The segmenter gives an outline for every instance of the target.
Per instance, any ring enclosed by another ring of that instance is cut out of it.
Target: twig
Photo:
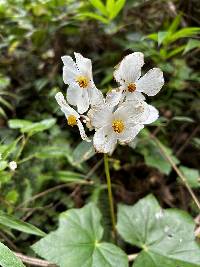
[[[15,244],[6,236],[7,235],[2,232],[0,232],[0,237],[4,238],[3,239],[10,247],[11,248],[17,251],[19,251]]]
[[[86,176],[86,179],[90,178],[93,174],[100,166],[103,162],[103,159],[102,159],[98,161],[92,168],[88,173]]]
[[[22,262],[25,263],[29,264],[33,266],[44,267],[58,267],[58,266],[48,261],[39,259],[37,258],[30,257],[22,254],[20,253],[13,253],[20,259],[21,259]],[[128,261],[131,262],[135,260],[138,255],[139,254],[130,254],[132,255],[128,255]]]
[[[44,196],[45,195],[53,192],[65,187],[68,187],[69,185],[69,183],[65,184],[67,183],[59,185],[58,185],[48,189],[40,193],[39,193],[25,201],[19,205],[16,209],[16,210],[22,207],[26,204],[39,198]],[[80,183],[82,184],[94,184],[92,183],[94,182],[85,180]]]
[[[176,153],[176,156],[178,156],[182,153],[189,143],[194,136],[195,136],[199,129],[199,124],[193,131],[189,137],[188,137],[186,141],[180,148]]]
[[[50,204],[43,207],[28,208],[20,208],[20,210],[25,211],[27,211],[26,215],[23,216],[22,220],[25,221],[31,216],[32,216],[32,215],[35,211],[47,209],[51,208],[53,205],[51,202]]]
[[[24,255],[20,253],[13,253],[20,259],[21,259],[22,262],[25,263],[29,264],[33,266],[44,267],[56,267],[58,266],[54,264],[47,261],[31,257]]]
[[[170,164],[177,174],[181,179],[191,196],[199,209],[200,211],[200,205],[199,201],[195,195],[193,191],[190,187],[187,181],[187,179],[176,165],[172,159],[165,150],[165,149],[162,144],[156,137],[151,135],[151,136],[154,140],[158,146],[161,152],[166,159]]]

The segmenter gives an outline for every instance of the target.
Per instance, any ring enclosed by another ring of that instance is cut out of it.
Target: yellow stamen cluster
[[[77,120],[75,116],[73,115],[69,115],[67,119],[67,121],[68,125],[72,126],[72,127],[76,125],[77,125]]]
[[[120,120],[117,119],[112,122],[112,126],[113,130],[117,133],[121,133],[124,129],[125,125],[124,127],[124,122],[123,121],[119,119]]]
[[[88,78],[84,76],[78,76],[76,79],[76,81],[79,85],[81,88],[86,88],[88,86],[89,82]]]
[[[136,89],[136,84],[134,83],[130,83],[127,87],[129,92],[131,92],[131,93],[135,91]]]

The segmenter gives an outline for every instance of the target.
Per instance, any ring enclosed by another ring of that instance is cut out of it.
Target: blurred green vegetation
[[[6,213],[33,224],[46,233],[55,228],[59,213],[71,207],[79,207],[90,201],[98,203],[106,219],[104,223],[109,230],[110,224],[104,180],[104,175],[101,170],[102,159],[101,155],[96,155],[91,146],[81,142],[78,131],[67,126],[65,119],[54,99],[55,94],[61,90],[65,93],[67,89],[62,80],[62,55],[72,55],[74,51],[92,59],[94,78],[97,87],[105,93],[116,84],[113,78],[113,67],[127,54],[133,51],[144,52],[146,61],[144,71],[155,66],[163,70],[166,82],[162,90],[153,100],[149,99],[160,111],[160,117],[157,122],[139,135],[136,147],[125,147],[119,146],[111,158],[112,174],[116,202],[132,203],[152,191],[164,206],[179,207],[188,211],[193,215],[197,215],[197,210],[187,192],[166,160],[161,153],[151,134],[159,139],[174,162],[178,164],[197,194],[200,186],[199,175],[200,144],[199,131],[200,108],[199,73],[200,29],[199,24],[200,6],[199,1],[168,1],[156,0],[152,1],[128,0],[103,1],[97,0],[84,1],[68,0],[0,0],[0,156],[0,209]],[[0,222],[1,232],[7,234],[11,242],[26,252],[27,248],[35,239],[26,233],[20,233]],[[14,172],[8,166],[10,161],[16,161],[18,166]],[[109,231],[105,231],[105,236],[109,240]]]

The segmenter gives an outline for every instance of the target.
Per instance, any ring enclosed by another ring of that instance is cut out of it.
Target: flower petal
[[[89,100],[90,98],[90,104],[92,108],[95,108],[102,107],[103,104],[104,106],[104,98],[102,92],[95,87],[97,86],[92,87],[94,88],[90,88],[86,89],[88,90]]]
[[[133,112],[129,113],[129,117],[128,121],[129,123],[131,122],[143,124],[143,121],[147,120],[147,117],[148,119],[150,113],[149,106],[145,101],[132,101],[133,105],[132,106],[132,111]],[[130,102],[131,104],[131,101]]]
[[[126,124],[134,123],[135,124],[143,124],[143,121],[147,120],[149,116],[150,112],[149,109],[149,105],[144,101],[140,101],[136,99],[137,100],[126,101],[118,107],[116,111],[114,112],[113,116],[115,119],[119,119],[123,120]]]
[[[159,68],[154,68],[150,70],[142,77],[136,82],[136,89],[138,92],[142,92],[148,95],[149,96],[153,96],[157,94],[161,89],[164,84],[164,80],[163,73]]]
[[[107,93],[105,101],[107,105],[111,108],[113,108],[118,105],[121,101],[123,101],[124,96],[123,93],[123,87],[119,87],[121,88],[113,89]]]
[[[132,122],[137,122],[142,118],[145,116],[145,118],[147,118],[149,113],[147,113],[148,111],[147,109],[148,105],[143,101],[134,100],[130,101],[126,101],[121,104],[116,110],[113,115],[115,119],[120,119],[127,123]],[[146,113],[146,117],[145,115]]]
[[[144,57],[143,53],[139,52],[135,52],[126,56],[117,67],[116,71],[114,72],[114,76],[117,82],[118,82],[123,85],[125,81],[126,85],[127,84],[135,82],[141,75],[141,69],[144,64]]]
[[[72,83],[71,86],[70,84],[67,90],[67,101],[72,105],[76,106],[77,104],[78,99],[79,99],[83,89],[79,87],[76,83]]]
[[[112,154],[116,146],[117,142],[116,134],[113,131],[111,127],[109,127],[105,126],[97,130],[94,135],[93,141],[95,149],[98,153],[107,153]]]
[[[78,126],[81,137],[81,138],[87,142],[91,142],[91,141],[87,136],[85,132],[84,128],[80,120],[77,120],[77,126]]]
[[[81,94],[80,94],[78,99],[77,97],[77,109],[80,114],[82,114],[88,110],[89,108],[89,100],[88,91],[85,89],[80,89]]]
[[[124,131],[120,134],[119,133],[118,139],[120,142],[121,143],[126,143],[126,144],[132,141],[137,135],[144,127],[144,126],[139,124],[135,125],[131,124],[133,125],[127,125],[127,126]]]
[[[147,119],[142,122],[144,124],[148,124],[152,123],[157,120],[159,116],[159,112],[154,106],[150,105],[148,105],[149,110],[149,114]]]
[[[105,126],[112,125],[112,123],[113,115],[111,110],[109,106],[105,104],[101,109],[95,110],[94,111],[92,114],[91,121],[91,125],[96,128],[100,128]]]
[[[74,53],[76,60],[76,64],[79,70],[82,75],[87,77],[92,80],[92,64],[90,59],[84,57],[79,53]]]
[[[75,81],[75,78],[78,74],[78,70],[76,65],[72,58],[69,56],[65,56],[61,57],[61,58],[64,64],[63,71],[63,77],[64,83],[69,85],[70,84],[74,81]]]
[[[77,118],[79,118],[80,117],[78,113],[72,108],[68,105],[62,93],[60,92],[58,93],[57,93],[55,97],[57,102],[59,105],[62,111],[65,115],[67,118],[69,115],[73,115]]]
[[[127,101],[132,100],[137,100],[141,101],[145,100],[145,98],[143,94],[139,92],[136,91],[132,93],[128,92],[126,92],[126,100],[129,100]]]

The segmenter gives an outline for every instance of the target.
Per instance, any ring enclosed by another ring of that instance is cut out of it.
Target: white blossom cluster
[[[144,127],[144,125],[149,124],[158,119],[159,113],[155,107],[146,103],[144,94],[151,96],[157,95],[164,83],[163,72],[158,68],[154,68],[148,71],[145,75],[141,77],[141,70],[144,64],[144,55],[140,52],[136,52],[128,55],[115,67],[114,77],[119,86],[118,88],[110,90],[104,99],[102,92],[96,88],[93,80],[91,60],[78,53],[74,53],[75,57],[75,61],[69,56],[63,56],[62,60],[64,64],[63,71],[63,77],[64,83],[68,85],[67,94],[67,102],[61,92],[57,93],[55,97],[70,126],[78,126],[82,140],[91,141],[86,135],[83,124],[91,130],[95,130],[94,135],[89,138],[93,138],[93,144],[96,151],[100,153],[107,153],[112,154],[117,144],[127,144],[133,141],[136,136]],[[77,111],[73,109],[70,105],[75,106]]]

